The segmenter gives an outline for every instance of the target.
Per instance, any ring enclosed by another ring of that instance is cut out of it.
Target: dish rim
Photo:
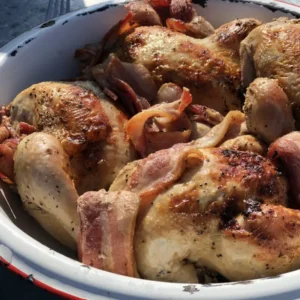
[[[209,299],[250,299],[249,295],[245,294],[245,287],[251,285],[251,298],[259,299],[277,295],[281,296],[296,292],[300,293],[300,288],[297,278],[300,274],[299,270],[273,277],[240,282],[219,283],[207,285],[197,284],[168,283],[127,277],[92,268],[52,250],[31,237],[25,233],[7,218],[3,217],[0,224],[0,261],[11,270],[41,287],[55,294],[71,299],[85,299],[88,295],[90,300],[97,295],[97,299],[117,298],[122,299],[182,299],[183,297]],[[78,15],[82,15],[102,9],[128,2],[123,0],[108,0],[92,6],[77,10],[34,27],[11,41],[0,49],[0,68],[7,58],[16,50],[17,46],[35,37],[46,28],[59,25]],[[219,0],[224,1],[259,4],[267,7],[274,4],[273,8],[300,15],[300,6],[293,6],[281,0]],[[36,255],[24,255],[32,252]],[[266,295],[266,290],[272,292]],[[197,2],[205,3],[205,0]]]

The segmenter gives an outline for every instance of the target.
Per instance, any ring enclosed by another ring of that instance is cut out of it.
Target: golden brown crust
[[[236,109],[240,108],[240,99],[238,91],[240,87],[239,48],[240,41],[254,28],[260,24],[257,20],[251,19],[241,19],[243,20],[234,21],[222,27],[214,34],[202,40],[196,39],[160,26],[143,27],[139,27],[123,37],[123,41],[119,44],[115,54],[123,61],[139,63],[145,66],[150,72],[157,85],[161,85],[167,82],[174,82],[190,89],[195,103],[200,103],[224,113],[231,109]]]
[[[241,64],[242,78],[245,86],[247,86],[253,81],[255,77],[266,77],[278,79],[279,83],[283,88],[288,97],[290,102],[299,102],[299,85],[300,83],[298,66],[300,65],[300,23],[298,19],[290,20],[283,18],[262,25],[253,30],[241,43]]]

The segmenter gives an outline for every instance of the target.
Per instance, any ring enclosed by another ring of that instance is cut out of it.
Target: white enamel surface
[[[87,267],[71,258],[75,256],[58,244],[46,233],[23,211],[19,199],[2,183],[0,193],[0,255],[19,269],[28,274],[32,274],[37,279],[59,290],[87,299],[262,299],[300,299],[300,271],[296,271],[273,278],[240,283],[217,284],[208,286],[197,285],[189,287],[185,284],[163,283],[125,277]],[[43,29],[36,27],[11,42],[0,50],[0,104],[7,104],[23,89],[34,83],[46,80],[55,80],[72,78],[76,75],[78,70],[76,61],[73,57],[74,50],[86,44],[99,41],[105,32],[125,14],[124,7],[113,7],[101,12],[77,16],[76,15],[93,11],[109,4],[123,1],[109,1],[83,10],[71,13],[56,20],[54,25]],[[208,7],[197,6],[199,13],[205,17],[216,26],[236,18],[249,17],[254,17],[263,21],[268,21],[280,16],[293,17],[280,11],[274,12],[254,4],[232,3],[219,0],[208,0]],[[300,13],[300,8],[276,2],[277,8],[282,7]],[[252,2],[269,3],[275,1],[258,0]],[[9,55],[17,48],[16,56]],[[34,37],[30,43],[24,43]],[[18,49],[20,45],[24,46]]]

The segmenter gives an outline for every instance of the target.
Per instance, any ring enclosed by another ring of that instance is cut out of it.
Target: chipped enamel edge
[[[38,281],[46,283],[54,289],[63,291],[83,298],[94,299],[181,299],[185,298],[192,299],[232,299],[261,299],[272,296],[279,299],[287,297],[299,298],[300,293],[298,277],[300,276],[300,271],[295,271],[275,277],[242,282],[235,282],[205,285],[166,283],[126,277],[91,268],[58,253],[48,248],[27,235],[4,216],[0,224],[0,261],[5,262],[5,266],[12,266],[25,274],[32,274]],[[29,42],[33,42],[45,30],[54,26],[66,25],[70,19],[100,12],[125,2],[121,0],[104,1],[97,5],[73,12],[38,26],[26,32],[0,49],[0,67],[4,60],[12,58],[18,54],[10,55],[15,51],[21,51]],[[251,3],[262,5],[271,10],[280,10],[300,16],[300,7],[277,0],[272,1],[264,0],[221,0],[230,2]],[[197,0],[198,4],[205,6],[206,0]],[[245,288],[251,284],[251,292],[246,293]],[[35,255],[27,255],[29,252]],[[19,245],[16,247],[16,240]],[[73,295],[69,295],[71,300]]]

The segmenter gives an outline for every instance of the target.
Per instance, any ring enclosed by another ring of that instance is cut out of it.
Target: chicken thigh
[[[10,121],[13,127],[17,127],[21,122],[25,122],[35,127],[38,132],[25,136],[17,147],[14,157],[14,177],[17,188],[25,207],[34,218],[51,234],[64,244],[75,250],[77,246],[78,216],[76,210],[76,202],[79,195],[85,192],[108,188],[121,168],[134,158],[135,154],[124,128],[128,118],[113,103],[106,98],[95,84],[88,82],[63,83],[57,82],[44,82],[32,86],[19,94],[10,105]]]
[[[22,121],[34,125],[37,131],[51,134],[56,137],[69,157],[75,186],[79,194],[88,191],[108,188],[118,172],[126,163],[134,159],[134,153],[124,129],[127,118],[112,102],[108,100],[98,87],[92,82],[61,83],[57,82],[44,82],[32,86],[19,94],[11,104],[11,120],[14,125]]]
[[[199,149],[196,144],[179,144],[169,149],[159,151],[142,160],[129,164],[121,171],[111,187],[110,191],[127,190],[138,194],[140,198],[140,207],[135,238],[135,248],[137,268],[140,275],[146,279],[180,282],[198,282],[196,268],[203,267],[220,273],[229,280],[242,280],[262,277],[288,271],[299,267],[300,261],[295,258],[294,253],[299,252],[299,247],[292,251],[293,246],[287,246],[283,233],[276,233],[277,228],[284,232],[284,224],[300,217],[299,213],[290,211],[284,207],[287,203],[287,185],[285,179],[268,160],[254,153],[215,148]],[[272,224],[268,229],[265,225],[269,217],[275,219],[285,214],[289,217],[284,221]],[[294,234],[300,230],[298,228],[285,229]],[[281,253],[282,258],[277,260]]]

